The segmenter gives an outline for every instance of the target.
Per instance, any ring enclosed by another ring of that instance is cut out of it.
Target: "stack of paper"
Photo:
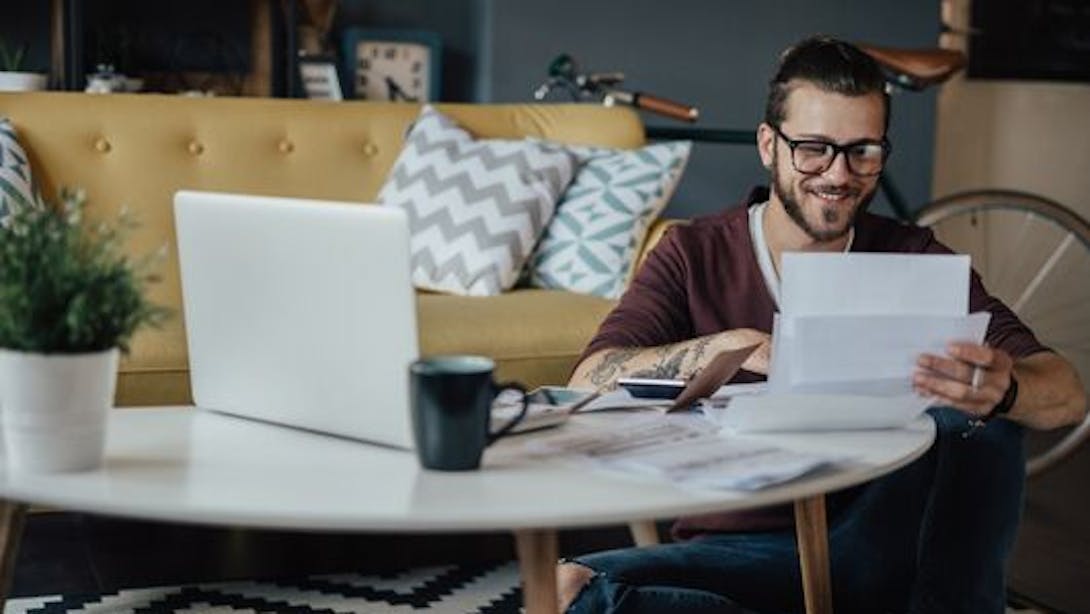
[[[569,456],[588,462],[595,468],[660,478],[685,487],[740,490],[754,490],[786,482],[838,461],[844,458],[791,451],[771,445],[742,441],[722,437],[715,426],[697,417],[681,415],[643,414],[635,416],[619,416],[609,422],[609,427],[587,428],[533,440],[526,444],[532,454]]]
[[[911,384],[917,358],[921,353],[944,354],[951,341],[983,342],[989,319],[988,312],[968,315],[969,257],[960,255],[787,253],[783,255],[782,305],[773,330],[773,348],[767,394],[738,396],[721,415],[726,426],[737,431],[804,430],[901,427],[912,421],[933,402],[914,393]]]

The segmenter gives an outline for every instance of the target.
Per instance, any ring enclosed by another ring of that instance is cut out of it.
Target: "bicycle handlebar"
[[[535,99],[542,100],[552,89],[562,89],[568,92],[574,100],[594,98],[601,96],[604,105],[609,106],[620,104],[631,106],[674,119],[691,123],[699,119],[699,111],[696,107],[664,98],[641,92],[629,92],[615,88],[624,80],[624,73],[617,72],[580,74],[574,60],[570,55],[562,54],[553,60],[549,68],[549,79],[535,90],[534,95]]]
[[[620,90],[610,90],[605,95],[603,102],[607,107],[619,103],[642,109],[678,120],[693,123],[699,118],[699,109],[695,107],[642,92],[627,92]]]

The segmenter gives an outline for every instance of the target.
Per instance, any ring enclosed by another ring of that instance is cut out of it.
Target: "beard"
[[[803,181],[799,186],[803,191],[818,192],[851,197],[857,199],[854,207],[845,215],[840,207],[830,204],[821,205],[819,213],[824,224],[834,224],[843,219],[843,225],[825,229],[817,228],[807,219],[800,203],[800,195],[794,186],[788,184],[781,175],[778,160],[778,154],[774,151],[772,167],[772,189],[781,201],[788,216],[808,237],[817,242],[829,242],[843,237],[849,233],[859,215],[869,206],[877,191],[877,183],[867,191],[848,185],[835,185],[831,183],[819,183],[817,177]]]

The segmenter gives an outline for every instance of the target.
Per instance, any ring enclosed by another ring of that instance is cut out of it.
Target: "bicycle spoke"
[[[1011,285],[1017,278],[1014,274],[1026,261],[1018,259],[1012,260],[1016,266],[1006,266],[1008,258],[1001,262],[997,262],[997,258],[989,257],[989,271],[997,271],[994,282],[995,292],[1001,292]],[[1009,240],[1006,236],[1000,237],[999,245],[993,249],[990,244],[988,251],[989,256],[996,252],[1010,256],[1013,252],[1008,247],[1012,245],[1023,245],[1028,233],[1028,229],[1038,218],[1031,212],[1027,212],[1023,215],[1014,238]],[[998,218],[1002,217],[1002,211],[982,211],[976,215],[987,218],[982,230],[993,242],[997,234],[997,229],[1004,226]],[[1009,296],[1009,293],[1004,292],[1004,296]]]
[[[1017,313],[1020,312],[1023,307],[1032,297],[1046,277],[1053,269],[1063,254],[1076,239],[1073,233],[1068,233],[1060,245],[1055,248],[1046,261],[1044,265],[1040,268],[1019,297],[1010,308]]]

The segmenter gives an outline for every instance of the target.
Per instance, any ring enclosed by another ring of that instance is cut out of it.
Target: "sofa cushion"
[[[10,213],[18,209],[29,207],[44,208],[38,189],[34,182],[28,158],[18,139],[15,128],[7,118],[0,118],[0,223],[4,222]]]
[[[407,135],[405,145],[379,195],[380,203],[405,210],[409,215],[413,283],[419,288],[472,296],[496,295],[512,286],[553,213],[557,199],[574,175],[575,157],[561,145],[531,140],[478,140],[435,108],[426,105]]]
[[[582,163],[578,173],[558,204],[557,209],[528,265],[530,286],[563,289],[609,298],[618,298],[624,290],[633,268],[635,257],[651,223],[660,214],[675,190],[689,156],[691,144],[687,142],[672,142],[648,146],[637,150],[617,150],[597,148],[572,148]]]
[[[422,355],[457,353],[483,354],[496,360],[498,377],[517,380],[528,386],[566,383],[579,357],[601,322],[616,303],[610,300],[563,291],[536,289],[518,289],[493,297],[469,297],[427,293],[418,294],[418,319]]]

